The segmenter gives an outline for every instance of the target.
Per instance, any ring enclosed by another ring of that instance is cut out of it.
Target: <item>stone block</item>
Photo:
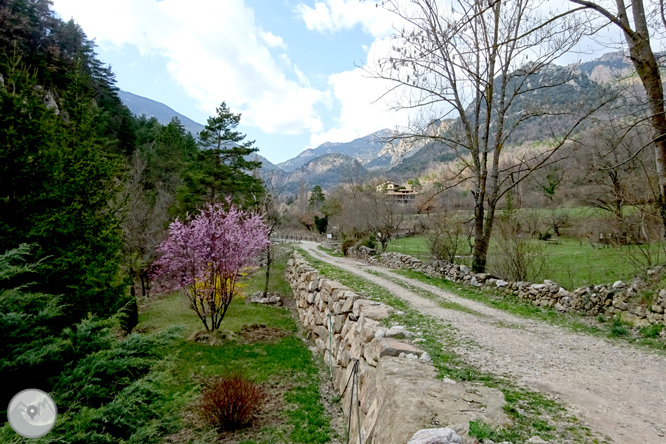
[[[344,338],[346,336],[350,329],[352,329],[356,326],[356,322],[349,319],[349,316],[346,316],[346,320],[340,333]]]
[[[338,282],[326,279],[321,285],[321,287],[323,291],[327,291],[330,296],[335,290],[347,290],[351,291],[352,290]]]
[[[402,353],[409,354],[413,354],[419,357],[424,353],[424,351],[404,342],[389,338],[377,338],[379,339],[374,339],[367,345],[369,358],[375,361],[379,361],[383,357],[397,357]]]
[[[354,302],[353,309],[354,315],[359,316],[363,313],[366,317],[378,321],[380,321],[388,317],[393,314],[395,310],[391,307],[385,304],[378,302],[360,299]]]
[[[333,330],[335,334],[339,334],[341,333],[347,319],[347,315],[332,315],[331,318],[331,322]]]

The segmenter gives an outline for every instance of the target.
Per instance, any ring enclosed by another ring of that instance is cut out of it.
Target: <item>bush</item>
[[[202,393],[199,406],[199,412],[203,420],[219,430],[235,430],[249,425],[260,409],[260,405],[265,397],[263,390],[254,383],[238,373],[210,380]]]
[[[377,248],[377,240],[375,236],[371,234],[371,235],[367,236],[357,243],[356,247],[364,246],[368,248],[375,249]]]
[[[343,240],[342,245],[343,254],[346,255],[348,250],[353,246],[354,246],[355,242],[354,239],[350,238],[348,238]]]
[[[121,327],[125,333],[130,334],[134,328],[138,325],[139,319],[138,304],[136,298],[132,296],[128,296],[121,301],[119,310],[118,311],[120,322]]]
[[[454,264],[456,257],[464,247],[467,230],[465,226],[465,222],[459,218],[456,214],[443,213],[430,222],[427,234],[427,245],[433,257],[438,260],[444,260]]]
[[[498,247],[490,258],[488,267],[490,272],[505,279],[516,281],[535,280],[539,275],[545,265],[545,246],[535,242],[523,228],[523,224],[516,211],[510,207],[498,216],[495,224],[497,235],[493,238]]]

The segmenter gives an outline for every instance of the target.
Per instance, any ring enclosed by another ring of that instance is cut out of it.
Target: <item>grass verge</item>
[[[454,327],[419,312],[402,300],[387,293],[384,288],[313,257],[303,250],[299,251],[322,275],[348,286],[367,298],[383,302],[394,307],[402,313],[394,315],[386,320],[387,325],[396,324],[404,325],[423,339],[418,345],[432,356],[433,364],[438,370],[438,377],[481,384],[501,390],[506,398],[505,411],[513,423],[505,428],[495,428],[483,423],[470,423],[471,433],[479,438],[484,437],[498,441],[524,442],[537,434],[545,440],[557,442],[570,441],[578,443],[597,443],[604,442],[593,436],[588,428],[581,424],[577,418],[569,414],[563,406],[543,394],[520,387],[508,379],[479,371],[465,362],[452,349],[460,343]]]

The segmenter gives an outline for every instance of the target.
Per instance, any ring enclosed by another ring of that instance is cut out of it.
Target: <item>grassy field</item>
[[[544,246],[545,266],[534,280],[550,279],[571,290],[583,286],[595,284],[613,283],[617,280],[628,281],[641,272],[642,253],[634,246],[611,247],[603,248],[575,239],[563,238],[546,242],[534,240]],[[387,247],[387,252],[397,252],[411,255],[426,261],[432,260],[428,249],[426,236],[415,236],[392,240]],[[470,265],[469,258],[461,257],[460,263]],[[489,258],[497,246],[492,242],[489,253]],[[652,250],[656,252],[659,246],[653,244]]]
[[[335,435],[330,426],[330,420],[321,402],[319,389],[320,369],[311,352],[302,340],[294,319],[287,309],[261,306],[238,299],[233,302],[220,328],[226,337],[217,345],[187,340],[191,335],[203,327],[195,313],[187,307],[184,296],[175,293],[160,299],[149,301],[149,306],[140,316],[139,331],[159,331],[177,325],[182,326],[182,336],[169,351],[173,362],[172,395],[181,399],[180,430],[166,442],[190,443],[219,442],[244,444],[295,443],[328,443]],[[261,415],[251,428],[236,432],[226,432],[218,439],[216,431],[206,427],[192,414],[202,383],[208,378],[235,371],[239,372],[262,385],[268,396]],[[284,266],[283,262],[275,265],[275,283],[272,288],[288,295],[291,291],[283,278]],[[261,269],[247,280],[246,295],[262,288],[264,275]]]

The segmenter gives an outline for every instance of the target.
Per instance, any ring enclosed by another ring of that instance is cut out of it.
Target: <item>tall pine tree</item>
[[[180,194],[180,210],[192,212],[203,202],[218,202],[229,198],[234,202],[246,207],[257,206],[264,191],[261,179],[253,172],[261,167],[261,163],[247,159],[259,149],[254,146],[254,141],[245,141],[246,136],[236,130],[241,118],[241,114],[232,113],[224,101],[216,110],[217,114],[208,118],[206,127],[199,135],[201,150],[197,153],[196,158],[184,176],[184,185]]]

